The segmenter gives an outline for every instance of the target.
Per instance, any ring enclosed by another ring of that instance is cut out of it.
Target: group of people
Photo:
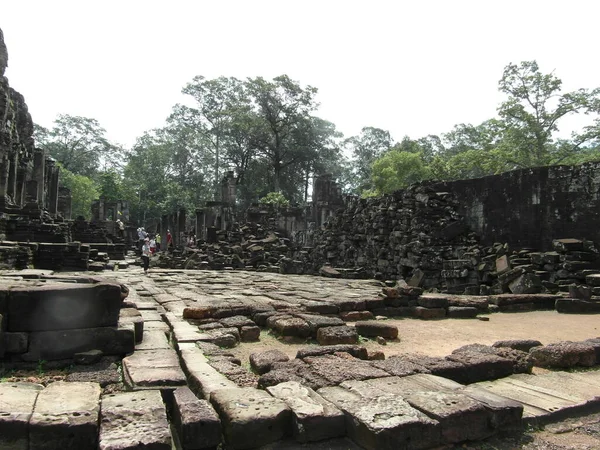
[[[150,258],[156,253],[161,251],[162,238],[159,233],[151,234],[145,231],[143,227],[137,228],[138,238],[138,248],[141,252],[141,256],[145,275],[149,269]],[[167,232],[166,238],[167,250],[173,247],[173,240],[169,229]]]

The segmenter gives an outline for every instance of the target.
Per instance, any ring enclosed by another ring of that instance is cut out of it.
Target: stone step
[[[39,393],[29,424],[29,449],[34,450],[48,450],[55,449],[74,450],[88,448],[96,448],[98,441],[98,430],[101,388],[98,383],[78,382],[55,382],[50,384]]]
[[[0,448],[4,448],[13,450],[27,450],[29,447],[29,422],[32,415],[35,403],[39,393],[43,389],[42,385],[31,383],[11,383],[5,382],[0,384]]]
[[[156,390],[142,390],[133,392],[126,392],[104,395],[102,399],[102,407],[99,440],[99,450],[119,450],[147,448],[158,450],[172,450],[172,440],[164,404],[160,392]],[[94,447],[80,447],[84,448],[96,448]]]
[[[186,378],[179,364],[179,359],[175,350],[169,348],[167,349],[143,350],[138,351],[122,360],[124,380],[127,385],[132,389],[165,388],[171,388],[184,385],[186,384]]]

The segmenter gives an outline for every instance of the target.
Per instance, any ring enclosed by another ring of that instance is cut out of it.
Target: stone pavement
[[[549,371],[535,376],[527,373],[530,366],[515,363],[508,349],[499,354],[476,353],[477,347],[463,349],[447,359],[418,357],[380,359],[355,343],[306,349],[293,360],[271,354],[272,362],[261,362],[261,375],[249,371],[249,361],[239,361],[226,348],[257,339],[252,327],[267,327],[282,335],[316,337],[321,329],[345,327],[339,313],[372,310],[381,305],[381,285],[376,282],[228,271],[151,271],[148,277],[133,269],[103,274],[129,287],[119,325],[134,330],[137,350],[122,360],[123,379],[128,391],[102,394],[98,383],[53,383],[45,387],[29,383],[0,383],[0,448],[122,449],[145,448],[209,449],[222,444],[228,449],[263,448],[330,448],[421,449],[485,439],[503,430],[519,429],[525,424],[542,424],[573,415],[600,410],[600,372],[596,367],[580,372]],[[597,347],[581,344],[587,354]]]

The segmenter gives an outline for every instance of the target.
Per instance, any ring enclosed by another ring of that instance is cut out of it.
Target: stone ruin
[[[420,184],[377,199],[346,198],[330,175],[315,178],[312,205],[279,209],[257,206],[241,213],[235,207],[235,179],[231,172],[224,177],[220,202],[209,202],[190,217],[184,209],[162,216],[155,228],[164,235],[171,229],[176,247],[159,257],[148,278],[128,268],[127,253],[137,239],[126,202],[97,199],[92,208],[92,220],[71,219],[70,193],[60,185],[57,164],[33,145],[33,125],[22,96],[10,88],[4,74],[8,55],[0,35],[0,268],[24,270],[0,272],[0,363],[3,369],[59,367],[66,372],[63,380],[43,385],[25,380],[0,382],[0,448],[118,449],[147,447],[161,449],[255,448],[287,439],[306,444],[333,439],[342,448],[390,449],[435,447],[477,440],[528,424],[538,424],[599,405],[600,339],[544,345],[532,340],[466,345],[441,358],[411,353],[391,356],[362,344],[371,339],[382,345],[399,340],[399,328],[383,318],[449,319],[488,319],[489,312],[552,309],[567,313],[600,313],[599,232],[593,221],[598,206],[597,165],[529,169],[477,180]],[[260,340],[266,335],[307,344],[292,357],[278,350],[254,352],[243,362],[231,349]],[[533,366],[553,369],[586,368],[586,373],[553,372],[532,376]],[[124,269],[105,272],[103,278],[81,275],[82,270]],[[195,248],[185,246],[190,233],[198,238]],[[114,224],[117,218],[128,224],[121,234]],[[74,270],[80,273],[54,273],[50,269]]]

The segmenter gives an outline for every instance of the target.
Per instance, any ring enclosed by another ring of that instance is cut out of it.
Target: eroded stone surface
[[[292,410],[281,400],[273,397],[264,391],[250,388],[232,388],[230,389],[221,389],[211,392],[211,402],[221,417],[224,437],[228,448],[235,449],[245,449],[258,447],[278,440],[291,433]]]
[[[159,391],[138,391],[136,392],[124,392],[106,395],[102,399],[102,408],[99,441],[99,449],[104,450],[118,450],[148,448],[159,450],[171,450],[172,441],[164,405]]]
[[[98,440],[98,418],[100,407],[100,387],[97,383],[75,382],[55,382],[48,385],[44,390],[39,393],[29,425],[30,449],[53,450],[59,448],[73,450],[85,448],[96,448]]]
[[[179,387],[174,392],[173,422],[178,432],[179,439],[183,448],[187,450],[197,450],[215,448],[221,443],[221,425],[220,420],[214,409],[208,401],[197,398],[188,387]]]
[[[343,413],[331,403],[323,398],[310,388],[302,385],[298,382],[290,381],[266,388],[270,394],[284,401],[292,410],[294,417],[294,434],[300,442],[309,442],[332,438],[345,435],[345,423]]]
[[[0,448],[11,450],[27,450],[29,447],[28,437],[29,431],[29,421],[32,415],[35,402],[38,396],[39,392],[43,389],[42,385],[31,383],[11,383],[5,382],[0,384]]]

